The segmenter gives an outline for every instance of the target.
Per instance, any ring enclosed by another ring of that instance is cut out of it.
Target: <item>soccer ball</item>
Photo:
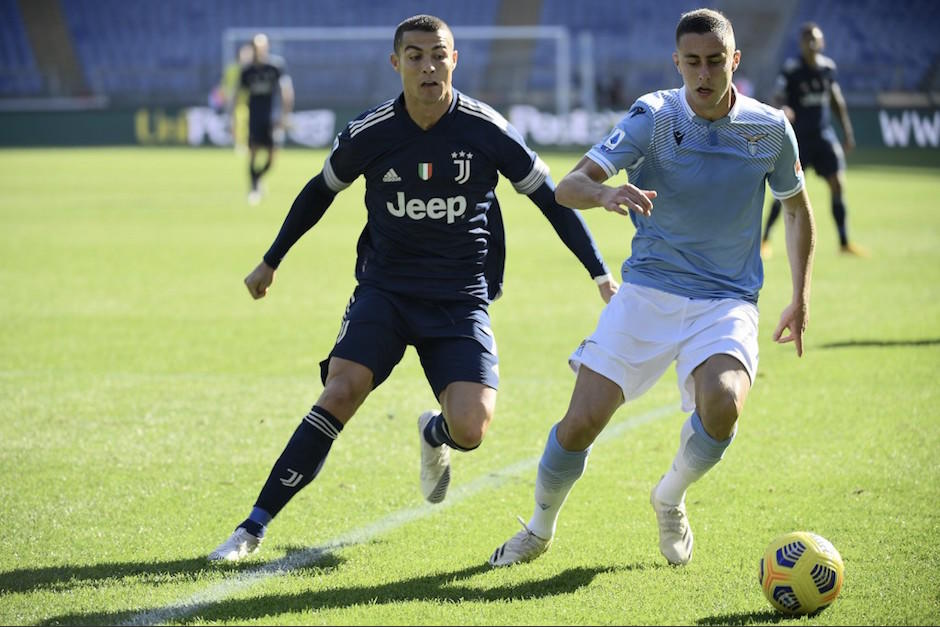
[[[799,531],[780,535],[768,545],[760,562],[759,582],[768,601],[780,612],[790,615],[809,614],[823,609],[835,600],[841,589],[844,577],[844,565],[840,554],[828,540],[814,533]]]

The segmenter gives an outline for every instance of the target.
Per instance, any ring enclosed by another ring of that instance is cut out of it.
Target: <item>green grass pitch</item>
[[[845,558],[846,584],[834,606],[798,624],[923,625],[940,623],[940,228],[938,159],[923,152],[900,164],[900,154],[850,157],[846,196],[852,236],[873,254],[864,260],[840,256],[825,185],[812,172],[807,177],[819,227],[811,315],[803,359],[769,338],[790,293],[782,223],[778,225],[761,300],[761,363],[735,442],[720,465],[689,491],[688,506],[696,540],[695,558],[687,568],[669,568],[659,554],[648,492],[672,458],[683,419],[672,370],[645,397],[618,410],[562,512],[555,544],[534,563],[491,572],[484,560],[530,516],[536,464],[550,426],[563,415],[574,382],[565,358],[595,324],[602,305],[593,283],[531,202],[499,184],[509,240],[505,296],[491,307],[503,377],[495,419],[481,449],[454,458],[452,492],[443,506],[424,505],[418,487],[417,414],[435,403],[411,349],[390,379],[373,394],[337,441],[321,475],[272,524],[260,554],[234,567],[210,567],[203,558],[247,513],[276,456],[319,393],[318,362],[330,349],[352,288],[355,242],[364,220],[361,180],[339,197],[325,217],[288,255],[267,298],[255,303],[241,284],[275,235],[297,190],[322,166],[323,151],[285,150],[268,178],[269,193],[257,208],[245,203],[247,165],[229,150],[126,149],[0,150],[0,624],[690,624],[699,625],[788,623],[767,604],[757,583],[758,561],[768,541],[789,530],[811,530],[831,540]],[[594,209],[584,214],[611,268],[619,269],[634,231],[626,218]],[[580,153],[543,154],[557,182],[580,157]]]

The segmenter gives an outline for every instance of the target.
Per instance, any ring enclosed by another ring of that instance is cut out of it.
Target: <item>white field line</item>
[[[472,497],[481,491],[498,487],[513,477],[536,468],[541,456],[523,460],[493,472],[486,473],[468,484],[452,490],[445,503],[437,505],[424,504],[418,507],[396,511],[375,522],[343,534],[319,546],[296,552],[248,571],[241,572],[228,579],[178,602],[135,615],[123,625],[150,625],[163,624],[197,612],[264,580],[285,574],[293,570],[314,564],[332,551],[345,546],[362,543],[419,519],[430,516]],[[675,405],[665,406],[608,426],[598,439],[597,443],[615,439],[635,428],[677,413]]]

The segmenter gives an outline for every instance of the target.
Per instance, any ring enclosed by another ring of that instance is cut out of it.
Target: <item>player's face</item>
[[[441,103],[449,103],[452,97],[452,75],[457,63],[457,55],[451,33],[445,29],[432,32],[414,30],[403,32],[400,51],[391,55],[391,63],[401,77],[404,92],[407,101],[428,106]]]
[[[266,36],[258,35],[253,40],[253,51],[254,55],[253,58],[256,63],[261,63],[267,60],[269,49],[269,42]]]
[[[733,50],[733,45],[724,43],[715,33],[686,33],[681,36],[673,60],[683,78],[688,102],[695,113],[705,119],[716,120],[726,115],[731,107],[731,89],[732,75],[740,61],[740,51]]]
[[[815,57],[816,54],[821,53],[824,47],[824,38],[821,29],[817,28],[813,28],[810,32],[801,37],[800,43],[801,51],[804,57],[808,58]]]

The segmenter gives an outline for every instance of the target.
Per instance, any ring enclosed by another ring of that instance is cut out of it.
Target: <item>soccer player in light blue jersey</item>
[[[740,61],[730,22],[719,12],[702,8],[680,16],[673,60],[685,83],[682,88],[651,93],[639,98],[609,135],[594,147],[557,186],[556,199],[576,209],[599,207],[630,217],[636,229],[630,256],[622,266],[623,285],[601,314],[596,330],[572,355],[569,363],[578,374],[567,414],[551,430],[537,472],[534,513],[523,529],[494,551],[488,562],[494,567],[532,560],[549,548],[555,532],[558,514],[576,480],[583,474],[591,445],[624,402],[639,398],[675,362],[683,409],[691,413],[681,429],[678,452],[650,496],[660,529],[660,550],[671,564],[684,565],[692,558],[693,538],[685,507],[686,489],[719,462],[730,443],[758,366],[758,294],[763,278],[760,256],[761,212],[766,182],[784,207],[793,294],[772,336],[777,343],[793,342],[799,357],[803,351],[803,335],[808,319],[811,271],[815,239],[814,219],[804,184],[794,132],[782,112],[736,92],[731,78]],[[604,182],[625,169],[630,183],[614,186]]]
[[[471,451],[480,446],[494,413],[499,376],[496,344],[487,308],[501,293],[505,256],[505,235],[496,189],[500,174],[542,211],[561,239],[592,277],[602,299],[607,303],[619,287],[606,266],[580,213],[558,204],[547,166],[503,117],[487,105],[452,88],[452,77],[458,57],[451,30],[443,20],[427,14],[405,19],[395,31],[390,62],[402,80],[402,94],[359,115],[337,137],[322,170],[299,192],[273,244],[244,282],[253,298],[264,298],[274,281],[276,270],[292,246],[319,221],[336,196],[361,176],[365,179],[366,223],[357,242],[356,286],[345,313],[336,342],[321,364],[322,392],[277,459],[247,518],[209,556],[210,562],[237,561],[258,550],[269,524],[295,495],[319,475],[334,442],[370,394],[389,377],[409,346],[416,350],[428,382],[440,406],[420,414],[417,421],[421,459],[419,474],[422,494],[429,503],[443,502],[451,479],[450,450]]]

